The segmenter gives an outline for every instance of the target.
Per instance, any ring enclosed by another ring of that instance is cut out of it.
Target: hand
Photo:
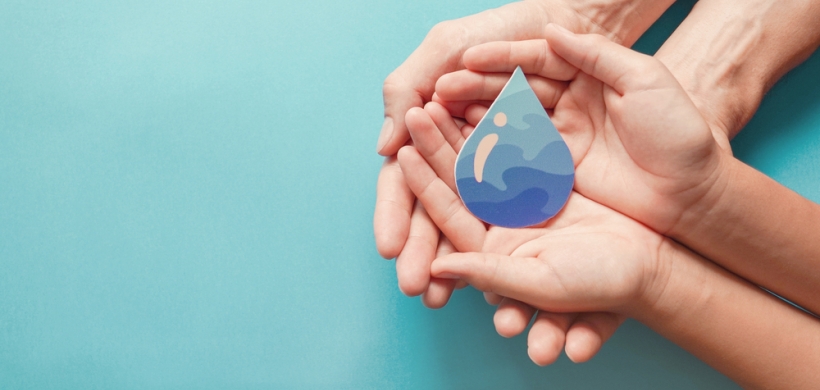
[[[468,48],[481,43],[500,40],[519,40],[543,37],[543,26],[550,22],[557,23],[577,32],[597,32],[630,46],[663,12],[673,0],[609,0],[603,4],[599,1],[540,0],[518,2],[453,21],[444,22],[434,27],[416,51],[384,81],[385,122],[377,149],[386,159],[378,180],[376,209],[374,216],[374,229],[377,249],[384,258],[397,258],[397,270],[400,289],[406,294],[412,296],[423,294],[424,303],[431,307],[441,307],[447,302],[453,287],[452,283],[429,278],[429,265],[438,250],[439,234],[426,215],[415,212],[414,197],[406,184],[393,154],[409,139],[404,117],[410,108],[419,107],[432,99],[435,83],[444,74],[464,68],[461,62],[462,55]]]
[[[426,207],[432,206],[430,216],[452,242],[453,250],[467,252],[490,251],[494,253],[506,253],[504,248],[518,241],[513,237],[507,237],[502,232],[518,232],[514,230],[492,227],[488,230],[481,222],[465,211],[464,207],[456,195],[453,169],[456,153],[470,130],[469,126],[460,129],[444,108],[436,103],[429,103],[422,109],[412,109],[407,116],[407,124],[415,146],[403,148],[399,156],[399,161],[410,185],[425,207],[417,210],[427,216]],[[552,363],[564,348],[572,361],[581,362],[590,359],[623,321],[623,316],[610,313],[554,313],[542,310],[537,315],[529,334],[528,344],[530,358],[539,365]],[[488,302],[499,303],[494,320],[497,330],[502,336],[511,337],[523,332],[536,311],[533,307],[513,299],[503,298],[495,294],[486,294]],[[433,280],[448,280],[437,278]]]
[[[573,192],[563,211],[555,218],[539,227],[523,229],[490,228],[482,253],[455,253],[436,259],[432,265],[432,272],[436,277],[464,279],[480,291],[497,293],[526,303],[538,309],[557,313],[602,311],[628,315],[633,315],[657,300],[665,279],[660,255],[671,248],[671,242],[638,222]],[[411,174],[407,181],[422,180],[422,175]],[[436,200],[426,198],[425,205]]]
[[[602,342],[611,334],[595,333],[592,326],[584,328],[580,318],[584,316],[611,330],[623,316],[633,317],[687,350],[744,386],[766,388],[787,384],[789,388],[810,387],[819,380],[812,364],[820,360],[817,319],[792,307],[744,280],[642,225],[612,210],[574,193],[561,213],[541,226],[527,229],[492,228],[484,232],[483,252],[449,254],[432,262],[432,272],[436,277],[466,280],[480,290],[508,296],[524,308],[537,307],[539,313],[529,335],[529,352],[534,361],[556,355],[565,339],[567,354],[574,359],[578,357],[571,350],[579,339],[589,347],[593,339]],[[470,244],[476,232],[481,234],[483,225],[469,214],[449,186],[442,181],[413,146],[401,149],[398,157],[410,185],[433,219],[454,242]],[[579,338],[585,333],[593,338]],[[770,360],[759,356],[774,356]],[[789,337],[771,337],[784,334]]]
[[[536,93],[547,108],[553,108],[552,120],[568,144],[576,165],[576,191],[593,200],[619,211],[662,233],[670,231],[690,206],[705,199],[724,185],[725,156],[699,112],[669,71],[657,60],[622,47],[599,36],[574,34],[555,25],[547,26],[546,40],[490,43],[473,48],[465,53],[464,62],[468,69],[441,77],[437,86],[437,99],[455,112],[464,108],[464,101],[491,100],[498,94],[509,76],[505,74],[475,72],[511,72],[518,64],[529,74]],[[473,106],[465,115],[470,122],[483,115],[483,109]]]

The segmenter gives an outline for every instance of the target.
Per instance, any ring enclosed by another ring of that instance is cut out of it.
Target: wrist
[[[657,256],[656,268],[647,279],[638,298],[625,314],[647,325],[671,324],[680,322],[694,312],[698,311],[698,306],[708,301],[712,294],[707,267],[704,266],[705,260],[681,245],[665,237],[658,249]]]
[[[736,135],[751,118],[768,90],[780,77],[810,55],[820,41],[820,27],[815,23],[819,8],[806,1],[784,2],[773,0],[740,1],[736,0],[708,0],[698,2],[689,15],[658,51],[655,56],[667,66],[688,93],[715,132],[721,132],[729,139]]]
[[[820,244],[814,236],[820,221],[820,206],[778,183],[755,169],[729,155],[721,174],[721,178],[701,202],[686,210],[678,222],[666,235],[707,257],[722,267],[755,284],[763,287],[815,313],[820,312],[820,305],[815,298],[819,278],[816,271],[820,265]]]
[[[732,202],[730,194],[732,186],[743,167],[742,163],[733,156],[730,151],[718,150],[715,154],[715,160],[714,167],[701,183],[702,187],[699,191],[700,195],[695,197],[695,200],[689,203],[678,203],[677,219],[664,234],[669,237],[683,243],[689,243],[688,239],[698,230],[707,229],[714,219],[717,223],[721,223],[720,210],[727,201]]]
[[[571,10],[577,20],[576,32],[583,33],[593,33],[602,35],[613,41],[628,47],[635,43],[640,36],[660,17],[667,8],[673,4],[675,0],[530,0],[539,5],[545,13],[550,13],[560,8]]]

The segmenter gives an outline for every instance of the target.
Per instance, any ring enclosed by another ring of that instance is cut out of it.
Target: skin
[[[817,3],[807,0],[782,3],[771,0],[700,0],[683,23],[656,54],[678,79],[706,120],[720,149],[730,152],[729,139],[750,119],[766,91],[781,76],[809,55],[820,41],[820,30],[815,22],[820,10]],[[385,81],[385,116],[395,123],[396,135],[386,144],[380,143],[381,154],[388,155],[403,143],[402,113],[409,107],[417,107],[431,98],[431,86],[441,74],[461,68],[460,56],[470,45],[491,40],[541,37],[540,27],[548,21],[554,21],[576,31],[598,32],[617,42],[630,46],[667,6],[670,2],[593,2],[577,1],[566,7],[548,2],[517,3],[457,21],[446,22],[433,29],[418,50]],[[408,295],[422,294],[423,303],[430,307],[443,307],[452,292],[453,282],[430,277],[430,263],[437,254],[453,250],[449,245],[439,246],[439,233],[426,215],[416,215],[423,207],[417,206],[394,157],[387,158],[379,180],[374,225],[378,251],[387,258],[398,256],[396,264],[400,287]],[[741,265],[762,249],[768,255],[756,258],[756,271],[739,273],[759,283],[768,271],[765,266],[783,255],[759,244],[732,258],[732,253],[708,253],[713,258],[729,258],[729,264]],[[501,303],[496,318],[499,332],[508,336],[525,327],[533,310],[519,310],[522,305]],[[732,237],[736,245],[751,241],[772,230],[764,215],[757,217],[764,224],[734,237],[730,231],[710,238]],[[576,348],[594,354],[602,340],[591,337],[578,338],[590,342],[574,342],[572,327],[567,338],[567,353]],[[804,209],[805,223],[811,223],[816,211],[787,191],[782,191],[782,199],[791,199],[789,208]],[[794,300],[811,288],[812,282],[803,277],[801,291],[787,295]],[[779,291],[789,287],[791,279],[787,273],[776,284]],[[749,204],[735,212],[735,221],[745,215],[743,210],[767,204]],[[753,183],[773,184],[762,175],[750,175]],[[799,257],[811,256],[811,251],[797,251],[789,254]],[[710,231],[699,226],[701,236],[710,237]],[[499,303],[500,297],[489,293],[490,302]],[[605,321],[594,328],[606,328],[611,322]],[[463,104],[459,110],[463,116],[468,104]],[[590,328],[581,320],[579,329]],[[587,337],[596,332],[577,332]],[[806,265],[792,269],[805,271]],[[721,226],[721,221],[715,220],[711,224]],[[678,230],[686,230],[686,224],[681,224]],[[698,221],[696,213],[689,220]],[[784,264],[782,268],[789,268],[794,264]],[[698,242],[709,242],[695,236]]]
[[[526,73],[554,82],[538,92],[553,111],[552,120],[569,146],[576,168],[575,189],[589,198],[622,212],[662,233],[671,229],[686,209],[700,200],[715,186],[726,163],[726,157],[713,138],[710,128],[688,96],[670,92],[682,89],[675,78],[657,59],[631,51],[626,52],[630,61],[600,53],[595,48],[614,44],[600,36],[570,36],[566,41],[587,49],[580,57],[561,41],[549,46],[545,40],[489,43],[475,47],[467,52],[464,60],[470,70],[460,71],[443,76],[437,85],[437,96],[447,106],[455,100],[487,100],[496,96],[508,78],[508,73],[494,74],[474,72],[510,72],[519,64]],[[637,112],[629,107],[644,107]],[[552,31],[567,32],[553,27]]]
[[[805,60],[820,45],[820,27],[816,22],[820,14],[820,3],[812,0],[783,1],[771,0],[707,0],[698,2],[689,15],[658,51],[655,56],[671,70],[712,128],[717,140],[728,149],[728,140],[735,136],[752,117],[767,91],[787,72]]]
[[[464,142],[464,135],[471,130],[471,125],[460,129],[444,107],[431,101],[422,109],[413,109],[408,113],[407,122],[415,147],[411,149],[422,155],[435,168],[435,173],[427,175],[428,183],[441,176],[440,183],[447,187],[432,195],[433,199],[446,199],[447,203],[437,203],[437,210],[430,210],[434,222],[442,227],[446,237],[450,238],[455,250],[465,252],[497,250],[496,246],[505,247],[514,242],[493,234],[502,231],[515,231],[495,227],[487,228],[463,209],[461,201],[454,195],[456,191],[453,169],[457,151]],[[497,330],[503,337],[512,337],[523,332],[534,314],[535,318],[528,339],[528,353],[536,364],[545,365],[555,362],[563,348],[574,362],[582,362],[590,359],[623,321],[624,317],[618,314],[598,312],[588,313],[557,313],[541,310],[536,314],[536,309],[513,299],[505,298],[493,293],[487,293],[488,301],[493,301],[499,306],[493,319]],[[424,187],[414,187],[410,186],[424,203],[421,193],[431,197]],[[416,170],[405,163],[401,164],[404,170]],[[459,234],[447,234],[448,230]],[[499,237],[497,242],[491,237]]]
[[[820,361],[820,321],[792,307],[635,220],[574,192],[562,213],[543,225],[525,229],[487,228],[468,213],[450,187],[435,171],[445,153],[432,154],[408,145],[399,152],[398,158],[410,187],[419,198],[431,217],[456,247],[474,245],[477,237],[481,238],[482,252],[454,253],[435,260],[430,269],[435,277],[465,280],[480,290],[506,296],[548,313],[583,312],[611,313],[634,317],[748,388],[813,388],[820,380],[820,373],[815,368]],[[547,36],[548,43],[562,58],[597,77],[604,87],[599,89],[602,96],[608,87],[619,93],[606,99],[622,101],[624,111],[644,111],[641,117],[624,116],[625,126],[633,127],[665,117],[685,130],[687,116],[699,116],[696,109],[682,111],[673,116],[649,109],[641,100],[627,98],[634,91],[656,90],[631,81],[630,75],[654,75],[661,94],[656,98],[674,99],[674,95],[687,96],[681,88],[667,86],[662,64],[595,37],[579,36],[551,27]]]
[[[576,190],[594,200],[629,216],[711,258],[721,266],[814,312],[820,312],[820,302],[814,299],[820,279],[820,243],[813,239],[814,232],[820,227],[820,206],[804,198],[734,158],[720,143],[723,134],[711,128],[688,97],[667,96],[669,91],[680,88],[676,80],[657,59],[633,54],[635,67],[642,71],[630,78],[630,68],[617,66],[619,60],[602,56],[593,48],[607,45],[603,38],[572,38],[573,45],[587,46],[586,57],[576,57],[560,42],[549,46],[542,40],[485,44],[465,52],[465,63],[470,70],[453,73],[440,78],[437,94],[444,104],[458,108],[464,105],[444,101],[461,98],[482,100],[497,94],[506,75],[476,73],[471,70],[505,71],[519,62],[530,73],[553,80],[566,74],[556,54],[581,69],[564,88],[559,83],[540,91],[555,102],[553,121],[569,145],[576,163]],[[603,86],[590,80],[595,72],[597,77],[610,83]],[[484,114],[478,108],[470,117]],[[629,110],[624,107],[645,107],[640,110]],[[607,74],[600,73],[599,68],[607,69]]]
[[[509,43],[492,43],[478,46],[465,53],[464,61],[468,68],[491,72],[510,71],[520,64],[526,73],[536,74],[542,78],[532,80],[544,105],[555,110],[552,117],[570,147],[576,166],[576,190],[610,207],[617,208],[651,226],[670,225],[677,221],[682,209],[698,200],[713,184],[716,173],[722,165],[721,155],[708,126],[686,95],[668,94],[670,90],[681,89],[674,78],[660,63],[650,57],[629,52],[632,62],[618,64],[616,58],[600,60],[619,66],[610,66],[608,73],[598,77],[614,80],[612,88],[580,70],[566,61],[585,62],[584,58],[562,58],[547,47],[543,39]],[[478,74],[472,71],[460,71],[443,76],[437,84],[437,99],[450,106],[446,100],[492,100],[508,80],[507,74],[497,75]],[[415,142],[430,161],[439,161],[437,169],[453,189],[452,169],[455,153],[442,147],[444,138],[430,145],[414,137]],[[504,301],[495,321],[502,336],[520,333],[534,310],[507,310],[508,305],[521,306],[514,302]],[[567,351],[570,356],[591,357],[620,321],[609,321],[596,327],[601,339],[578,351]],[[641,120],[623,106],[652,106],[654,117],[661,118],[656,122]],[[590,49],[609,40],[599,37],[571,43]],[[410,111],[407,118],[409,128],[426,128],[415,112]],[[668,128],[668,116],[681,118],[679,122],[688,125],[683,128]],[[466,246],[454,241],[456,248],[461,252],[476,251],[477,245]],[[639,77],[630,77],[626,72],[636,66],[640,67]],[[640,122],[642,127],[624,126],[625,122]],[[643,77],[650,71],[661,74],[654,78]],[[653,103],[658,101],[665,102],[664,107]],[[482,113],[466,117],[480,118]],[[650,206],[644,210],[634,205]],[[668,155],[681,157],[669,160]],[[490,295],[490,302],[498,298]]]
[[[574,0],[534,0],[515,3],[458,20],[441,23],[434,28],[415,52],[384,81],[385,121],[377,147],[378,153],[387,156],[378,180],[376,209],[374,217],[374,228],[378,252],[385,258],[395,257],[400,290],[411,296],[422,294],[422,300],[427,307],[437,308],[445,305],[456,285],[452,281],[430,278],[429,265],[437,253],[448,250],[438,230],[433,227],[428,216],[420,211],[393,154],[409,140],[404,118],[408,110],[431,100],[436,80],[443,74],[462,68],[461,57],[465,50],[479,43],[507,39],[527,39],[543,37],[543,26],[549,23],[559,23],[574,31],[599,33],[629,46],[672,4],[672,0]],[[612,333],[619,322],[593,317],[576,319],[577,327],[565,318],[559,321],[537,318],[536,323],[557,332],[563,327],[549,325],[571,323],[567,344],[569,353],[583,362],[593,355],[603,342],[597,335]],[[517,334],[529,321],[523,317],[532,309],[521,311],[515,308],[522,306],[512,302],[501,302],[496,318],[501,335]],[[490,303],[500,303],[501,297],[488,295]],[[591,329],[605,329],[597,333]]]
[[[734,136],[752,116],[764,94],[782,75],[808,57],[820,44],[820,26],[816,22],[820,16],[820,2],[806,0],[785,2],[771,0],[756,0],[747,2],[723,1],[698,2],[692,15],[710,21],[701,25],[708,39],[696,42],[691,38],[673,35],[667,44],[688,48],[681,51],[661,49],[657,54],[665,64],[676,69],[675,76],[690,93],[698,109],[712,126],[714,134],[723,133],[728,138]],[[815,313],[820,313],[820,302],[815,298],[820,277],[820,246],[813,234],[820,226],[820,206],[804,198],[736,159],[731,159],[725,172],[725,186],[715,188],[708,198],[689,209],[668,234],[747,280],[767,288]],[[710,102],[725,101],[731,104],[724,105]]]
[[[403,250],[413,253],[403,257],[417,259],[422,264],[432,259],[430,245],[418,245],[419,240],[409,244],[410,229],[426,241],[435,241],[436,233],[419,228],[412,229],[410,221],[422,224],[423,218],[412,218],[414,200],[395,161],[395,152],[408,141],[409,135],[404,117],[412,107],[420,107],[431,100],[436,82],[441,75],[463,68],[461,61],[464,51],[477,44],[493,41],[543,38],[543,26],[549,23],[558,23],[574,31],[600,33],[616,41],[630,45],[671,5],[672,1],[637,1],[631,0],[585,1],[542,0],[538,1],[522,1],[453,21],[444,22],[434,27],[422,43],[401,66],[388,76],[384,83],[385,121],[377,148],[380,154],[388,156],[379,177],[374,225],[377,249],[384,258],[398,257]],[[424,293],[429,281],[429,273],[417,272],[399,278],[402,291],[412,296]]]
[[[562,227],[546,226],[541,228],[542,234],[518,246],[508,255],[481,253],[457,253],[435,260],[431,269],[435,276],[466,280],[478,289],[507,296],[548,312],[588,310],[617,313],[635,318],[692,353],[746,388],[779,388],[808,389],[816,387],[820,377],[815,367],[820,361],[820,324],[817,319],[787,305],[749,283],[628,218],[578,195],[573,198],[560,218],[573,219],[574,224]]]

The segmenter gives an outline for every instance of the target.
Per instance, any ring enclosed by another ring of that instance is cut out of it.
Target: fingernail
[[[565,342],[565,344],[564,351],[567,356],[573,363],[577,363],[576,359],[573,357],[572,352],[573,348],[568,344],[573,341],[568,341],[570,342]]]
[[[391,138],[393,131],[393,121],[391,117],[387,117],[384,122],[378,141],[377,146],[377,152],[381,152],[381,151]]]

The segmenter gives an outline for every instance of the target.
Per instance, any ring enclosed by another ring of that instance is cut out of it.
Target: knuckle
[[[401,76],[395,71],[388,75],[383,84],[382,90],[384,96],[389,96],[394,95],[405,89],[403,80]]]
[[[535,59],[534,68],[538,71],[542,71],[546,70],[547,64],[547,56],[549,52],[549,46],[546,40],[541,40],[539,44],[540,47],[537,51],[538,54]]]
[[[440,22],[433,26],[426,36],[425,40],[435,42],[441,45],[445,45],[448,47],[463,47],[468,32],[466,27],[460,22],[456,20],[450,20],[446,21]]]
[[[445,206],[443,214],[442,223],[445,227],[455,223],[456,217],[460,209],[460,205],[458,201],[452,200],[448,202],[447,206]]]
[[[641,77],[633,77],[633,79],[639,88],[652,88],[664,85],[666,81],[666,74],[665,69],[661,63],[657,62],[652,58],[647,58],[634,67],[633,75]]]
[[[496,257],[489,254],[484,254],[482,257],[483,262],[483,266],[487,271],[487,276],[486,280],[482,280],[481,283],[485,288],[485,291],[492,291],[494,285],[495,285],[498,275],[498,269],[499,263]]]
[[[438,23],[434,25],[428,33],[426,37],[437,38],[446,37],[451,36],[454,32],[456,28],[455,23],[451,20],[446,20]]]

